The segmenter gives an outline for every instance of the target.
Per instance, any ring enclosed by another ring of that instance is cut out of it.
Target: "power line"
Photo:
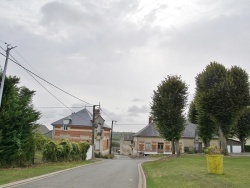
[[[67,106],[53,94],[42,84],[29,72],[25,69],[30,76],[41,86],[49,93],[58,101],[64,106],[66,106],[64,107],[68,109],[73,113],[74,113],[79,117],[82,119],[86,120],[86,119],[76,114],[72,109]],[[22,65],[19,63],[18,62],[13,56],[12,57],[16,62],[15,63],[20,66]]]
[[[42,80],[52,86],[65,93],[76,99],[77,99],[87,104],[91,105],[93,105],[89,103],[69,93],[65,91],[60,88],[49,82],[43,78],[34,73],[20,64],[10,58],[8,59],[10,60],[16,64],[21,67],[28,72]],[[0,54],[6,57],[3,53],[0,52]]]
[[[31,67],[33,71],[38,75],[42,77],[41,74],[40,75],[36,69],[35,71],[35,69],[23,56],[19,53],[18,52],[15,48],[14,50],[24,61],[28,66],[29,64],[30,69]],[[59,90],[57,90],[53,87],[52,87],[54,91],[62,97],[62,98],[68,102],[69,102],[62,94],[57,91]]]
[[[4,44],[8,44],[7,43],[0,39],[0,41],[4,43]]]
[[[100,109],[103,113],[105,115],[111,120],[114,120],[108,116],[102,109],[101,107]]]
[[[42,108],[47,109],[45,108],[50,109],[52,109],[59,108],[57,109],[62,108],[67,108],[65,107],[34,107],[37,108]],[[84,106],[80,107],[69,107],[72,108],[81,108],[92,107],[94,106]]]

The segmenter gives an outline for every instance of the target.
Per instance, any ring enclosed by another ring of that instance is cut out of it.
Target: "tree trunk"
[[[171,147],[172,150],[172,154],[175,154],[175,142],[173,138],[171,142],[172,148]]]
[[[227,144],[227,142],[224,134],[221,128],[221,126],[219,126],[219,134],[220,146],[222,150],[222,152],[224,155],[228,155]]]
[[[179,144],[179,140],[177,140],[175,141],[176,145],[176,148],[177,156],[180,156],[180,149]]]
[[[241,145],[241,152],[245,152],[245,139],[240,139]]]

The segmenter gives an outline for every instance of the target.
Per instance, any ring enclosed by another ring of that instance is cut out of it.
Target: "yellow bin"
[[[215,174],[223,174],[223,155],[206,155],[207,162],[208,172],[208,173]]]

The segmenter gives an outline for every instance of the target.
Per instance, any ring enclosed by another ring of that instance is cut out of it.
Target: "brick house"
[[[149,124],[145,127],[133,135],[133,148],[132,155],[134,156],[138,156],[141,154],[170,154],[172,153],[171,148],[171,142],[166,140],[160,136],[160,135],[156,128],[154,123],[150,117],[149,122]],[[184,149],[193,150],[191,151],[201,152],[204,145],[198,135],[197,130],[197,125],[192,123],[186,120],[185,124],[185,128],[179,141],[179,145],[181,153],[184,153]],[[234,139],[230,138],[231,139],[227,139],[227,145],[229,153],[240,153],[241,149],[240,143]],[[210,141],[210,145],[215,145],[220,146],[220,144],[217,136],[216,136]]]
[[[171,148],[171,142],[166,140],[160,136],[160,135],[156,128],[154,123],[151,118],[149,120],[149,124],[145,127],[133,135],[133,154],[134,156],[138,156],[143,153],[144,154],[170,154],[172,153]],[[181,153],[185,152],[184,151],[184,147],[189,147],[194,148],[195,140],[196,136],[196,125],[186,121],[185,125],[185,129],[180,140],[179,141],[179,145]],[[196,142],[200,145],[201,141],[198,139]]]
[[[71,141],[78,142],[82,141],[83,142],[88,142],[92,145],[92,123],[93,115],[86,109],[84,109],[56,121],[51,124],[53,127],[53,131],[52,138],[55,140],[67,139]],[[95,125],[94,138],[95,150],[96,154],[97,152],[104,155],[109,153],[110,137],[110,132],[111,128],[107,126],[104,122],[105,121],[100,114],[100,110],[96,110],[95,122],[96,126]]]

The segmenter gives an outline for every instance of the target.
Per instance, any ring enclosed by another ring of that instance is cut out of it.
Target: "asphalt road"
[[[105,160],[101,162],[91,165],[85,166],[56,175],[32,182],[16,186],[16,187],[21,188],[137,188],[139,179],[138,168],[138,164],[148,159],[147,158],[133,159],[126,157],[117,155],[115,159]]]

